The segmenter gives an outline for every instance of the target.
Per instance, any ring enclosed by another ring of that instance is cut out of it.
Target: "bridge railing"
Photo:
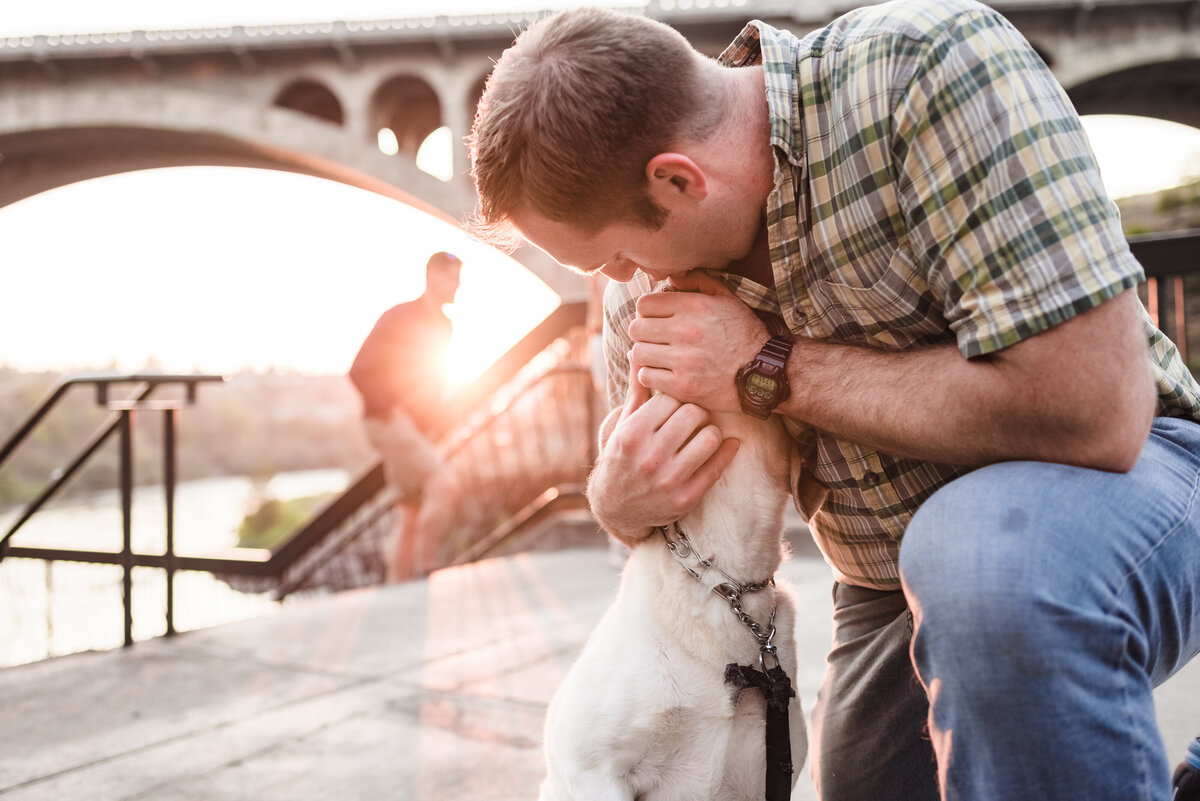
[[[1190,317],[1200,314],[1200,228],[1179,231],[1129,236],[1130,248],[1145,270],[1147,280],[1142,290],[1142,298],[1156,324],[1176,345],[1186,364],[1191,354],[1200,352],[1192,343],[1187,324]]]

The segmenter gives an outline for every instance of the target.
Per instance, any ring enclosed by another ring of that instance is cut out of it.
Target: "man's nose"
[[[638,264],[627,259],[620,259],[605,264],[599,271],[612,280],[622,283],[627,282],[633,278],[639,268]]]

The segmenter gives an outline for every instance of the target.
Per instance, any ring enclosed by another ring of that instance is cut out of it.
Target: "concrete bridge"
[[[366,188],[456,221],[475,206],[463,142],[490,66],[519,30],[545,12],[523,12],[247,27],[0,38],[0,207],[51,188],[94,177],[147,168],[193,165],[243,166],[295,171]],[[1010,18],[1032,41],[1083,113],[1119,113],[1156,117],[1200,127],[1200,0],[996,0],[991,4]],[[718,53],[748,19],[757,18],[801,34],[862,3],[847,0],[649,0],[642,11],[677,28],[706,53]],[[447,126],[455,144],[452,179],[443,182],[416,168],[416,151],[430,133]],[[583,284],[528,248],[515,256],[567,299],[581,295]],[[395,134],[397,154],[381,153],[378,136],[385,127]]]

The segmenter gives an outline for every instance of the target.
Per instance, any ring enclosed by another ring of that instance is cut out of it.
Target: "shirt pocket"
[[[832,324],[832,339],[890,350],[902,350],[954,339],[940,305],[933,295],[907,247],[900,245],[890,254],[877,279],[866,285],[839,281],[835,270],[832,276],[818,280],[813,286],[814,301],[821,307],[821,312]],[[855,281],[861,274],[861,270],[846,270],[846,277]]]

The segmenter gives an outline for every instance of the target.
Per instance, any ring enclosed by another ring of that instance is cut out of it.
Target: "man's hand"
[[[723,283],[702,272],[692,272],[671,281],[677,292],[659,292],[642,295],[637,302],[638,316],[630,323],[629,334],[635,341],[630,360],[643,366],[636,377],[648,388],[713,411],[741,411],[734,379],[739,369],[754,358],[769,335],[764,325],[748,307],[731,293]]]
[[[631,358],[629,387],[625,404],[607,441],[603,443],[595,470],[589,480],[588,495],[593,513],[604,530],[631,547],[648,536],[653,526],[668,525],[693,507],[729,465],[739,445],[738,440],[724,438],[705,410],[663,394],[655,395],[637,380],[640,365]]]

